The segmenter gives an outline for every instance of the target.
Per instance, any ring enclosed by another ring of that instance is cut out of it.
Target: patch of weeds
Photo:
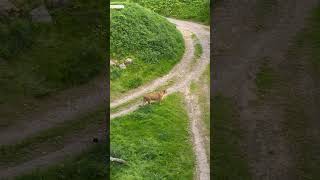
[[[196,93],[199,88],[198,87],[196,82],[194,81],[192,81],[190,85],[190,90],[192,93]]]
[[[143,82],[141,77],[134,77],[132,78],[127,80],[126,84],[125,82],[125,87],[129,89],[133,89],[138,87],[143,84],[141,83]]]
[[[270,65],[268,57],[266,57],[263,61],[259,68],[259,71],[257,72],[255,81],[257,89],[259,95],[263,96],[267,94],[273,88],[275,81],[276,75],[275,77],[275,72],[271,66]]]
[[[195,53],[194,54],[195,58],[200,58],[203,52],[203,51],[202,47],[200,43],[196,43],[195,46]]]

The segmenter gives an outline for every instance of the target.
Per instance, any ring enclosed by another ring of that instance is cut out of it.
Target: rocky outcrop
[[[52,22],[52,18],[48,11],[48,9],[43,5],[40,6],[34,9],[30,12],[30,16],[31,16],[33,22],[46,23],[50,23]]]

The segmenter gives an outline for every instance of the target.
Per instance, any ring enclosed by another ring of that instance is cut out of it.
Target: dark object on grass
[[[96,143],[98,143],[99,139],[98,141],[98,138],[93,138],[93,142]]]

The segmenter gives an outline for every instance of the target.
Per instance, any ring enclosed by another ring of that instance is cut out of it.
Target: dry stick
[[[110,161],[112,162],[116,162],[124,164],[126,164],[128,163],[124,160],[117,158],[110,157]]]

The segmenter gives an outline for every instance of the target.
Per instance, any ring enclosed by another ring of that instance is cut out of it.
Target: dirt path
[[[270,60],[270,65],[275,66],[283,61],[288,49],[291,39],[305,26],[305,18],[310,15],[311,9],[316,5],[317,0],[302,1],[294,0],[293,1],[283,0],[277,1],[271,13],[267,14],[264,20],[265,27],[257,31],[256,26],[261,20],[257,21],[256,16],[252,10],[258,8],[256,3],[252,1],[246,2],[236,2],[229,0],[225,0],[216,11],[215,19],[217,30],[214,36],[216,39],[213,50],[215,51],[215,71],[217,76],[214,87],[213,94],[220,92],[225,96],[233,98],[237,105],[241,127],[246,133],[245,137],[242,143],[244,152],[248,156],[250,172],[253,179],[279,179],[288,180],[295,179],[294,171],[295,160],[285,135],[283,132],[283,116],[282,109],[272,103],[272,99],[268,102],[261,104],[257,107],[256,103],[258,99],[256,92],[255,80],[258,69],[266,57]]]
[[[186,101],[188,114],[191,121],[191,128],[194,147],[194,151],[196,154],[196,160],[197,164],[196,169],[197,174],[195,179],[200,180],[209,180],[210,178],[210,172],[209,157],[207,157],[206,149],[204,143],[206,142],[201,132],[202,129],[201,124],[201,113],[198,101],[198,98],[190,93],[189,87],[185,87],[184,93]]]

